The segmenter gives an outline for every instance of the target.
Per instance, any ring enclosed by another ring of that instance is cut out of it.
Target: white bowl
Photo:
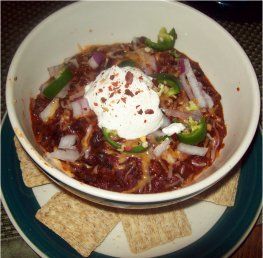
[[[37,26],[27,37],[20,46],[13,59],[9,70],[6,87],[6,100],[8,112],[14,130],[23,147],[32,158],[45,172],[49,176],[60,185],[85,198],[108,205],[130,208],[140,208],[162,206],[189,198],[201,192],[210,187],[222,178],[234,167],[244,154],[252,140],[258,123],[260,106],[259,88],[254,70],[246,54],[233,37],[214,21],[198,11],[181,3],[167,2],[163,1],[157,2],[153,1],[105,2],[95,1],[97,2],[81,2],[72,4],[51,15]],[[47,67],[61,63],[64,59],[78,52],[78,44],[82,46],[90,44],[104,44],[118,42],[130,42],[133,37],[142,35],[155,39],[161,26],[169,28],[175,27],[178,37],[175,47],[199,63],[204,72],[222,97],[222,102],[227,129],[227,135],[224,141],[225,146],[216,162],[195,182],[191,185],[176,191],[154,194],[127,194],[108,191],[86,185],[68,176],[54,167],[43,159],[35,143],[31,127],[29,108],[30,97],[36,96],[41,83],[48,79]],[[236,91],[238,86],[241,91]]]

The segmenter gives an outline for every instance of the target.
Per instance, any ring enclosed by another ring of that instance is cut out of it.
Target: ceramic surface
[[[255,73],[249,59],[234,38],[213,20],[192,8],[179,3],[161,1],[151,2],[146,1],[134,2],[95,2],[89,1],[71,4],[50,16],[38,25],[21,44],[14,57],[8,73],[6,99],[8,111],[12,126],[22,145],[35,162],[49,175],[64,185],[80,192],[85,197],[95,196],[96,198],[105,199],[112,203],[121,201],[124,207],[135,205],[150,205],[158,203],[173,202],[188,198],[211,186],[227,174],[241,158],[247,149],[254,135],[258,121],[260,106],[258,85]],[[42,82],[48,79],[47,67],[61,63],[65,58],[76,54],[79,50],[78,45],[82,46],[90,44],[105,44],[117,42],[130,42],[133,37],[142,35],[155,39],[161,26],[169,28],[175,27],[178,37],[175,47],[199,63],[204,72],[221,96],[228,133],[225,139],[225,147],[212,167],[207,170],[199,180],[189,187],[166,193],[141,195],[117,193],[103,190],[83,184],[69,177],[46,162],[42,157],[34,141],[30,124],[29,107],[30,97],[35,97]]]

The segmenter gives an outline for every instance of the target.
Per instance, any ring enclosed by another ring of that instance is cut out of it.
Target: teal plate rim
[[[248,150],[241,161],[242,166],[235,206],[227,209],[215,225],[204,235],[200,239],[189,245],[177,251],[161,256],[164,258],[178,257],[179,258],[192,257],[207,258],[226,257],[231,255],[245,239],[251,230],[257,219],[261,209],[262,197],[262,176],[261,172],[262,156],[262,136],[260,131],[258,130]],[[82,257],[61,238],[53,232],[44,226],[34,218],[37,211],[40,207],[33,193],[32,189],[26,188],[23,182],[19,164],[13,141],[14,133],[7,115],[3,118],[1,130],[1,194],[4,207],[13,224],[20,234],[33,250],[42,257],[50,257],[54,258],[67,257],[77,258]],[[90,257],[94,258],[108,258],[112,257],[93,251]]]

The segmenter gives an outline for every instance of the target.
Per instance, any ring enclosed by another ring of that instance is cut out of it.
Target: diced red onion
[[[174,117],[178,118],[182,120],[187,120],[190,116],[195,120],[200,120],[200,119],[202,115],[200,111],[196,112],[197,111],[187,112],[183,112],[178,110],[172,109],[163,109],[164,113],[168,116]]]
[[[147,60],[145,61],[145,65],[144,69],[146,74],[148,75],[152,74],[152,73],[157,71],[157,67],[155,57],[152,55],[147,55]]]
[[[179,77],[182,84],[182,86],[187,95],[190,100],[194,99],[195,98],[193,94],[192,90],[188,83],[187,83],[185,74],[181,74]]]
[[[193,160],[192,159],[191,164],[198,167],[203,167],[207,165],[207,164],[208,163],[204,162],[199,163]]]
[[[93,69],[97,69],[101,63],[105,58],[105,55],[101,52],[94,52],[91,57],[88,61],[88,65]]]
[[[186,73],[185,72],[184,58],[180,58],[178,62],[179,73],[182,74]]]
[[[166,127],[170,125],[171,123],[169,119],[165,116],[163,116],[163,123],[160,128],[161,128],[161,129]]]
[[[186,76],[191,87],[194,95],[198,102],[200,107],[202,108],[206,107],[206,102],[202,94],[202,89],[199,87],[198,82],[190,64],[190,62],[188,59],[184,59],[184,61],[186,72]]]
[[[213,99],[212,99],[210,95],[209,95],[204,91],[203,90],[203,95],[206,101],[208,108],[212,108],[214,105]]]
[[[61,149],[70,149],[75,145],[77,137],[76,135],[67,135],[62,137],[61,136],[60,142],[58,148]]]
[[[54,66],[47,68],[47,69],[49,73],[50,77],[54,77],[57,78],[61,73],[64,69],[65,68],[64,64],[59,64],[61,65]]]
[[[86,110],[90,109],[88,102],[86,98],[82,98],[78,100],[82,108],[82,109]]]
[[[168,138],[167,138],[163,141],[156,147],[155,148],[153,152],[156,157],[162,156],[161,155],[165,150],[167,150],[170,144],[171,140]]]
[[[140,48],[142,49],[138,49],[135,51],[139,56],[141,60],[141,63],[143,71],[148,75],[152,74],[157,71],[157,67],[155,57],[152,55],[146,52],[145,52],[144,48]]]
[[[80,156],[80,153],[76,150],[71,150],[69,149],[63,150],[58,149],[48,154],[48,157],[51,158],[59,159],[60,160],[73,162],[77,160]]]
[[[195,120],[198,121],[202,118],[202,114],[200,110],[194,110],[190,112],[189,112],[191,117]]]
[[[89,106],[86,98],[81,98],[71,103],[73,111],[73,115],[75,118],[85,114],[86,113],[90,110],[90,107]]]
[[[78,69],[79,68],[79,64],[76,58],[73,58],[69,60],[68,61],[67,63],[71,64],[77,68]]]
[[[95,70],[96,69],[100,66],[99,65],[95,60],[93,56],[88,60],[88,65],[93,69]]]
[[[164,113],[168,116],[175,117],[180,119],[185,120],[189,118],[189,113],[184,112],[176,110],[177,109],[163,109]]]
[[[47,122],[49,118],[51,118],[55,113],[59,106],[59,100],[60,99],[56,98],[52,100],[47,106],[39,115],[39,117],[44,121],[42,122]]]
[[[209,95],[203,90],[203,86],[201,82],[198,82],[198,84],[202,92],[202,94],[206,102],[206,106],[209,108],[212,108],[214,105],[213,99],[212,99],[210,95]]]
[[[184,130],[185,130],[185,125],[181,123],[173,123],[167,127],[163,128],[162,131],[162,133],[163,131],[166,135],[171,136],[174,134],[178,134]]]
[[[92,56],[93,56],[94,60],[99,64],[105,59],[105,54],[101,52],[94,52]]]
[[[77,101],[75,101],[71,103],[73,111],[73,117],[77,118],[78,117],[82,115],[82,109],[80,103]]]
[[[186,144],[182,143],[179,143],[177,147],[178,150],[184,153],[191,155],[204,156],[207,152],[208,148],[200,147]]]

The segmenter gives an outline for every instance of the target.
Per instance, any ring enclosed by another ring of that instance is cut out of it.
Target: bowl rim
[[[7,110],[10,120],[12,126],[18,139],[23,147],[32,159],[50,176],[75,189],[92,196],[113,201],[143,204],[144,203],[164,202],[181,198],[185,198],[193,196],[203,191],[213,185],[222,178],[235,166],[245,153],[249,146],[255,134],[258,123],[260,112],[260,98],[259,87],[256,75],[252,65],[248,57],[245,52],[233,36],[214,20],[208,16],[192,7],[182,3],[167,1],[162,1],[160,2],[175,6],[179,6],[204,18],[207,19],[207,22],[211,23],[224,33],[225,37],[231,42],[232,41],[234,47],[238,50],[240,57],[244,62],[244,64],[247,68],[251,78],[251,84],[254,102],[252,109],[253,116],[251,119],[251,123],[246,133],[240,146],[228,160],[226,163],[206,178],[189,186],[180,189],[167,192],[147,194],[132,194],[109,191],[85,184],[75,179],[70,177],[47,162],[34,148],[25,135],[17,117],[13,103],[14,96],[12,87],[13,81],[9,78],[14,78],[17,65],[20,56],[27,45],[27,42],[51,19],[62,13],[66,10],[72,8],[77,5],[81,5],[85,2],[78,2],[70,4],[62,8],[50,15],[39,23],[25,38],[18,48],[11,62],[8,73],[6,83],[6,100]]]

